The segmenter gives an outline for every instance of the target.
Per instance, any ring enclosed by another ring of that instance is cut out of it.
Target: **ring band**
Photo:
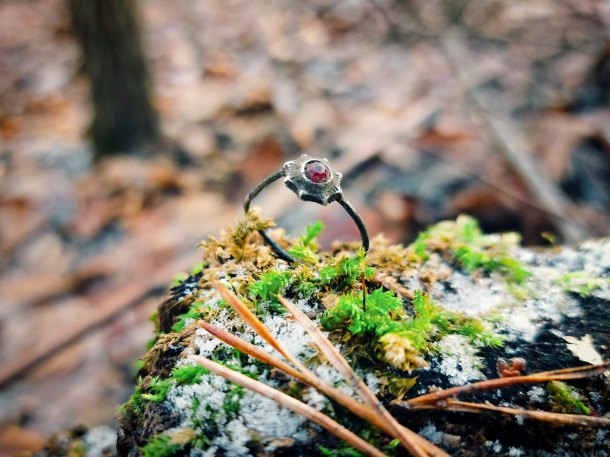
[[[286,162],[281,169],[268,177],[253,189],[247,196],[244,203],[244,211],[248,213],[252,201],[264,188],[283,177],[285,185],[294,192],[302,201],[311,201],[325,206],[334,201],[338,202],[346,211],[355,223],[360,233],[365,254],[369,249],[369,237],[368,232],[361,217],[348,201],[344,199],[340,184],[343,175],[332,170],[327,159],[315,159],[303,154],[300,158]],[[270,245],[280,258],[289,262],[296,261],[268,235],[265,230],[258,230],[266,242]]]

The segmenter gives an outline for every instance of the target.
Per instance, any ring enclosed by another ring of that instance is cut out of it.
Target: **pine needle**
[[[375,395],[357,375],[335,347],[324,335],[316,325],[301,311],[293,304],[289,301],[278,295],[278,299],[282,304],[295,318],[305,329],[331,363],[344,377],[349,384],[356,389],[361,397],[380,417],[387,422],[394,435],[398,438],[403,446],[410,451],[412,455],[419,457],[425,457],[427,454],[415,440],[408,434],[404,430],[392,415],[387,410]]]
[[[224,300],[240,315],[242,319],[256,331],[264,340],[285,357],[288,358],[287,352],[270,333],[263,324],[246,305],[242,302],[220,282],[215,282],[214,284],[215,288],[219,291]]]
[[[572,380],[590,377],[607,371],[610,367],[610,362],[606,362],[598,365],[589,365],[578,367],[556,370],[521,376],[497,378],[487,380],[447,389],[437,391],[404,401],[394,401],[393,404],[408,408],[418,404],[440,402],[457,395],[486,390],[502,388],[520,384],[531,383],[537,383],[556,380]]]
[[[445,403],[432,403],[418,404],[411,407],[414,409],[426,409],[445,410],[458,412],[475,413],[485,413],[490,412],[523,417],[552,423],[556,425],[599,427],[605,427],[610,426],[610,418],[604,417],[596,417],[574,414],[555,413],[549,412],[528,410],[497,406],[489,404],[483,404],[467,402],[452,399],[448,399]]]
[[[282,406],[300,414],[323,427],[331,433],[367,455],[378,457],[383,457],[386,455],[326,415],[318,411],[306,404],[280,391],[213,361],[201,356],[192,356],[193,360],[200,365],[205,368],[235,384],[253,391],[270,399]]]
[[[316,389],[343,406],[351,412],[379,428],[394,438],[398,438],[386,422],[365,405],[336,388],[325,383],[319,378],[308,373],[302,373],[272,355],[228,332],[205,321],[199,321],[199,326],[230,346],[275,368]],[[449,457],[444,451],[410,430],[401,426],[405,432],[433,457]]]

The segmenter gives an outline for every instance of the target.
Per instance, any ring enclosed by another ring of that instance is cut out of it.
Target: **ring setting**
[[[244,203],[244,209],[247,213],[252,201],[262,190],[275,181],[284,178],[285,185],[297,195],[300,200],[314,202],[324,206],[334,201],[338,202],[346,211],[358,227],[361,237],[363,248],[366,254],[369,248],[369,235],[362,219],[358,213],[344,197],[341,187],[342,174],[333,170],[327,159],[312,158],[307,155],[303,154],[298,159],[287,161],[282,168],[265,179],[248,194]],[[264,231],[260,230],[260,234],[278,255],[281,259],[291,262],[296,261]]]
[[[285,176],[284,182],[287,187],[297,194],[301,200],[314,202],[325,206],[341,197],[342,193],[340,185],[342,174],[332,170],[326,159],[313,159],[306,155],[302,155],[299,159],[289,161],[284,164],[283,168]]]

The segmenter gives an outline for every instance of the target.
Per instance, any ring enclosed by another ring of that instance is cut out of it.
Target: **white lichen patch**
[[[340,373],[328,364],[320,364],[320,365],[313,367],[313,371],[316,376],[325,383],[329,385],[337,388],[345,394],[357,398],[359,398],[354,390],[351,386],[347,384],[342,374]]]
[[[307,440],[308,435],[306,431],[302,430],[302,426],[306,419],[302,416],[296,414],[285,408],[280,406],[274,401],[254,393],[248,391],[240,402],[241,406],[241,411],[240,416],[249,429],[259,434],[263,441],[268,441],[279,438],[290,437],[294,439],[298,442]]]
[[[303,428],[305,418],[256,393],[243,389],[236,394],[235,385],[214,374],[202,375],[198,383],[189,385],[173,384],[168,393],[164,405],[180,418],[180,425],[171,430],[177,433],[181,430],[195,430],[210,441],[205,450],[192,450],[191,456],[211,456],[221,452],[224,456],[250,456],[248,445],[252,440],[262,444],[288,438],[297,442],[308,440],[308,434]],[[288,352],[303,360],[313,357],[316,353],[311,339],[301,325],[280,315],[268,315],[261,318],[264,325]],[[210,322],[269,352],[276,351],[239,318],[232,310],[224,308]],[[199,328],[175,366],[195,365],[190,356],[196,354],[205,357],[212,358],[222,350],[228,350],[228,346]],[[280,387],[281,382],[268,376],[269,370],[263,368],[252,359],[234,359],[229,361],[232,366],[239,366],[241,370],[248,371],[257,376],[261,382],[273,387]],[[313,389],[306,389],[304,400],[316,409],[323,410],[328,404],[328,400]],[[329,380],[338,381],[338,376],[329,367],[321,366],[316,367]],[[218,303],[219,298],[216,293],[206,294],[204,303]]]
[[[176,434],[184,430],[193,430],[211,440],[209,447],[205,452],[196,452],[191,455],[215,455],[211,450],[222,450],[223,455],[235,457],[251,455],[247,444],[255,438],[259,443],[289,437],[297,442],[307,440],[307,433],[301,429],[305,418],[292,412],[273,401],[245,389],[240,397],[233,393],[234,385],[218,376],[211,374],[202,376],[199,383],[190,385],[172,386],[165,401],[165,405],[182,419],[180,425],[166,432]],[[226,406],[229,401],[239,401],[238,411],[228,411]],[[269,385],[269,380],[262,377],[261,381]]]
[[[364,376],[364,380],[366,384],[373,393],[378,394],[380,391],[380,381],[378,377],[372,373],[368,373]]]
[[[270,315],[261,320],[267,329],[280,343],[285,349],[293,355],[301,359],[305,359],[315,355],[315,351],[311,345],[312,341],[308,334],[301,325],[294,321],[288,321],[284,316]],[[270,352],[272,350],[258,334],[254,339],[255,344]]]
[[[443,441],[443,432],[439,431],[433,423],[429,423],[419,430],[418,434],[435,444],[441,444]]]
[[[502,443],[498,440],[493,440],[495,441],[487,441],[485,442],[485,446],[491,449],[491,450],[497,454],[501,453],[503,449]]]
[[[440,340],[434,347],[440,353],[439,360],[435,360],[432,364],[434,369],[439,371],[448,377],[450,382],[455,385],[461,385],[474,380],[486,379],[480,370],[481,366],[481,362],[479,358],[476,354],[476,349],[467,337],[460,335],[447,335]]]
[[[508,450],[508,457],[522,457],[525,455],[525,451],[524,450],[520,448],[510,447]]]
[[[511,247],[508,254],[532,275],[519,285],[512,284],[498,272],[487,273],[477,272],[470,274],[449,264],[444,258],[433,252],[421,269],[446,272],[429,287],[428,291],[433,299],[447,309],[473,317],[483,317],[493,315],[498,318],[497,328],[511,341],[521,339],[530,342],[534,341],[544,324],[559,324],[565,317],[578,318],[582,312],[579,300],[571,293],[575,292],[610,300],[610,240],[600,240],[575,247],[566,247],[556,251],[537,252],[523,248]],[[400,278],[403,285],[411,289],[427,289],[416,275]]]
[[[534,386],[528,390],[527,395],[532,403],[542,403],[546,401],[547,397],[547,392],[545,388],[540,386],[535,385],[537,386]]]
[[[116,447],[117,431],[107,426],[99,426],[88,430],[82,439],[84,441],[86,449],[85,452],[86,457],[108,457],[117,455]]]
[[[319,411],[322,411],[329,403],[328,399],[324,395],[320,394],[315,388],[308,387],[303,392],[303,400],[310,406]]]
[[[454,270],[446,281],[436,282],[432,287],[430,292],[433,298],[443,305],[444,308],[462,313],[471,317],[480,317],[488,314],[503,305],[514,302],[514,298],[509,294],[503,281],[498,281],[497,276],[489,277],[477,277],[464,273],[460,271]]]

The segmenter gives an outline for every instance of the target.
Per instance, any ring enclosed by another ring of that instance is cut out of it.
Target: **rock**
[[[610,239],[544,250],[522,248],[516,235],[483,235],[473,219],[463,216],[454,222],[443,222],[427,230],[410,246],[391,245],[377,237],[365,259],[356,253],[358,244],[336,245],[332,252],[319,252],[314,239],[321,227],[312,225],[301,240],[280,240],[300,262],[291,266],[275,257],[256,231],[273,225],[252,212],[237,227],[201,244],[204,259],[182,282],[171,289],[158,309],[156,341],[144,358],[141,376],[131,400],[120,408],[118,450],[121,456],[361,455],[316,425],[267,399],[201,369],[191,358],[194,354],[211,358],[299,399],[330,416],[390,455],[405,455],[401,447],[316,391],[218,341],[195,323],[202,318],[272,353],[272,349],[238,317],[213,286],[216,280],[226,285],[253,309],[271,333],[323,380],[351,395],[357,395],[318,352],[304,329],[278,304],[276,292],[288,298],[325,330],[354,368],[387,405],[397,397],[412,398],[435,390],[493,378],[600,363],[610,347]],[[514,456],[610,456],[610,429],[560,426],[516,416],[459,413],[442,410],[409,410],[392,405],[394,417],[452,455],[471,456],[497,455]],[[607,374],[572,382],[527,384],[461,396],[462,400],[525,409],[610,417],[610,386]],[[361,275],[364,270],[368,292],[363,309]]]

